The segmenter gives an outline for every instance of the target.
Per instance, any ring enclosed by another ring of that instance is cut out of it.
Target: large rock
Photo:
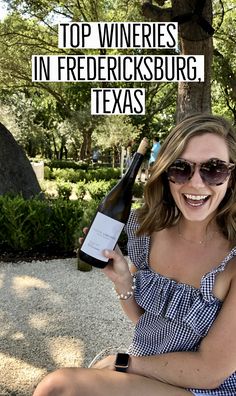
[[[24,151],[15,140],[12,135],[9,131],[4,125],[0,123],[0,195],[8,193],[17,194],[21,194],[24,198],[28,199],[40,194],[41,193],[41,189],[31,165]]]

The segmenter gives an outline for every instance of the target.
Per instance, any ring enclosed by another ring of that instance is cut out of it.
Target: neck
[[[188,242],[193,243],[205,245],[208,241],[212,240],[216,233],[220,232],[219,231],[216,223],[207,221],[205,222],[191,222],[181,217],[177,225],[178,229],[178,234],[181,239],[183,239]]]

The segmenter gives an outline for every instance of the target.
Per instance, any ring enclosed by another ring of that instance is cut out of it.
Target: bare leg
[[[34,396],[118,396],[186,396],[190,396],[192,393],[183,389],[160,382],[160,381],[136,375],[117,372],[105,369],[100,370],[98,369],[71,368],[64,368],[49,374],[37,387],[33,395]]]

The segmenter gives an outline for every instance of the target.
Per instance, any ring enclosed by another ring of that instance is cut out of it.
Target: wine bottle
[[[148,146],[148,142],[145,137],[141,142],[136,153],[134,155],[131,163],[125,174],[121,179],[103,199],[98,208],[95,216],[90,226],[87,234],[83,242],[79,251],[79,256],[81,260],[98,268],[104,268],[110,260],[103,255],[103,250],[106,249],[113,250],[116,245],[123,228],[129,217],[132,201],[132,188],[134,184],[136,176],[141,165],[143,158]]]

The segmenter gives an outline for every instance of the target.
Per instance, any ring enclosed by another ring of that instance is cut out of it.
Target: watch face
[[[118,353],[116,359],[115,365],[118,366],[124,367],[128,367],[128,365],[129,355],[126,353]]]

